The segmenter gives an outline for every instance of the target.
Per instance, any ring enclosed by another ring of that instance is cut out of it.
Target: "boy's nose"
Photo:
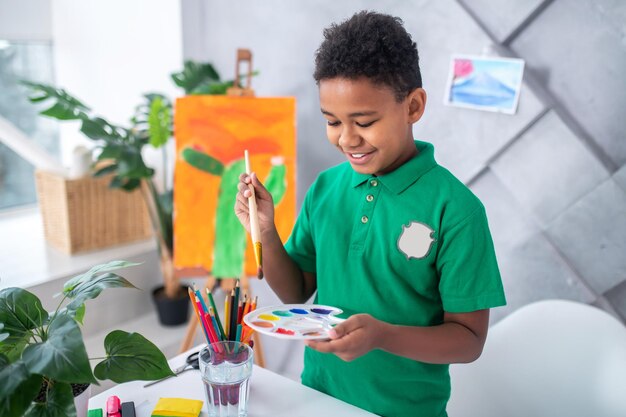
[[[341,133],[339,137],[338,144],[342,149],[348,149],[357,146],[361,143],[362,139],[357,133],[354,129],[344,128]]]

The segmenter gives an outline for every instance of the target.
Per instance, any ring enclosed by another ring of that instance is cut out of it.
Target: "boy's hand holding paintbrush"
[[[268,284],[284,303],[303,303],[312,295],[316,288],[315,275],[311,273],[301,271],[286,252],[274,222],[274,204],[272,196],[260,181],[251,169],[248,173],[242,173],[239,179],[237,197],[234,210],[240,222],[251,235],[254,243],[255,238],[259,239],[262,246],[262,268],[258,271],[268,278]],[[253,195],[256,203],[256,213],[258,220],[258,238],[252,228],[253,224],[250,201]]]

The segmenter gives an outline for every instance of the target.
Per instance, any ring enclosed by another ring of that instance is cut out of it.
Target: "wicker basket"
[[[127,192],[109,188],[110,177],[94,178],[89,176],[77,179],[67,179],[52,173],[36,171],[36,182],[39,204],[43,219],[46,240],[53,246],[66,253],[71,254],[82,251],[98,249],[148,238],[152,235],[150,220],[140,191]]]

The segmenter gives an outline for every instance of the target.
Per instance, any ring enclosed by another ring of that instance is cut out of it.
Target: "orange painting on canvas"
[[[177,269],[202,269],[221,278],[237,278],[245,265],[246,274],[255,276],[257,270],[250,238],[233,216],[237,177],[244,172],[243,163],[244,149],[249,151],[252,169],[271,190],[275,200],[275,219],[279,234],[284,242],[288,237],[295,221],[296,159],[295,98],[268,98],[213,96],[187,96],[177,100],[175,111],[176,156],[174,182],[174,264]]]

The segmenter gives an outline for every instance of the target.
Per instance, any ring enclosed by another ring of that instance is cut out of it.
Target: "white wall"
[[[15,41],[50,41],[52,36],[50,12],[51,6],[51,0],[0,0],[0,39]]]
[[[56,74],[56,83],[76,96],[109,121],[127,126],[135,106],[141,102],[141,94],[149,92],[161,92],[173,98],[177,91],[168,75],[182,68],[182,46],[181,9],[179,0],[110,0],[104,1],[52,0],[52,35],[54,42],[54,63]],[[65,123],[61,130],[63,162],[69,163],[72,150],[77,143],[89,143],[78,132],[78,125]],[[150,165],[160,163],[162,156],[153,154],[148,156]]]

